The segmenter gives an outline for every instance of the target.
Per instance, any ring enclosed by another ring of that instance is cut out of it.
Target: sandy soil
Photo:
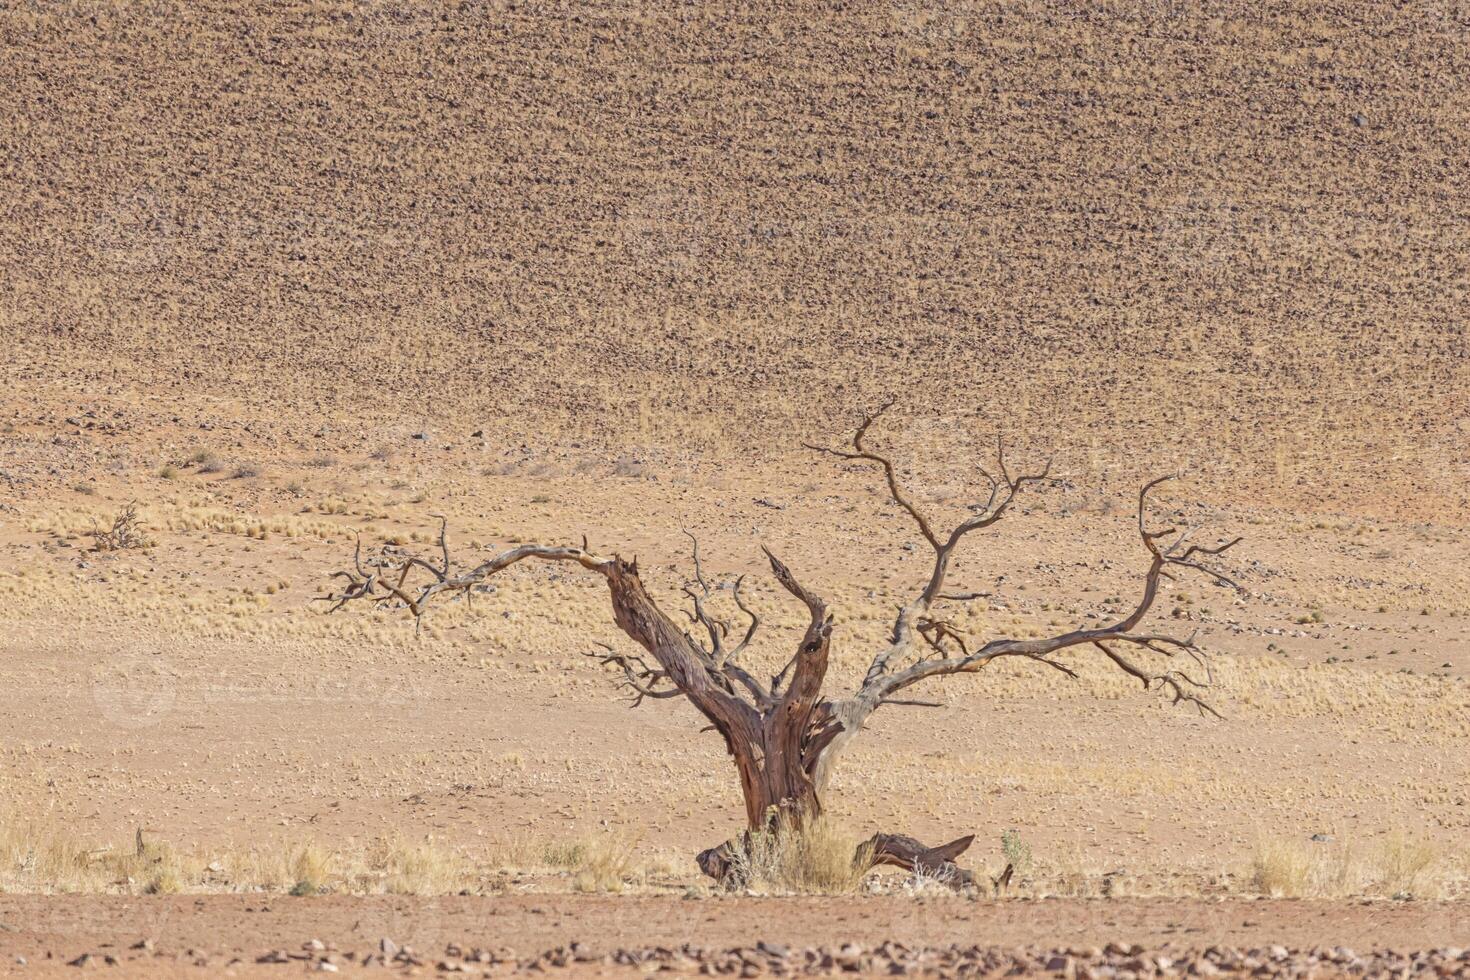
[[[228,891],[239,858],[317,845],[341,865],[385,840],[433,845],[465,866],[467,897],[416,899],[207,895],[143,899],[146,879],[90,881],[110,897],[0,897],[0,947],[61,959],[156,932],[168,948],[256,954],[255,944],[377,941],[359,916],[486,920],[527,954],[568,939],[556,921],[583,923],[599,944],[742,943],[785,929],[794,944],[839,943],[847,926],[982,943],[1462,944],[1470,860],[1470,352],[1465,329],[1469,51],[1464,13],[1439,4],[889,3],[639,4],[20,0],[0,18],[0,691],[0,831],[64,834],[93,864],[146,839],[197,859],[187,890]],[[742,575],[765,624],[751,664],[772,672],[787,658],[803,620],[760,563],[764,543],[829,599],[837,616],[831,689],[852,687],[925,572],[922,542],[868,472],[799,449],[844,438],[859,410],[899,398],[875,436],[936,522],[962,520],[998,434],[1018,461],[1056,455],[1060,484],[1036,494],[957,560],[955,585],[989,594],[956,619],[972,638],[1037,635],[1096,621],[1136,596],[1142,563],[1130,507],[1142,479],[1179,469],[1158,514],[1247,538],[1228,561],[1245,592],[1169,582],[1154,617],[1215,653],[1218,720],[1199,717],[1078,656],[1078,680],[1011,663],[923,691],[943,706],[884,709],[837,770],[829,809],[850,833],[978,834],[970,865],[999,871],[1003,831],[1017,830],[1035,858],[1019,894],[1112,894],[1108,901],[934,905],[881,895],[814,903],[677,899],[699,883],[689,856],[739,829],[741,806],[723,747],[685,704],[621,705],[610,677],[582,654],[622,640],[597,584],[558,568],[515,569],[475,603],[438,609],[420,637],[394,612],[326,617],[315,602],[362,541],[428,553],[442,513],[461,563],[518,541],[576,542],[639,557],[651,588],[672,605],[690,574],[687,528],[716,576]],[[1263,841],[1285,841],[1356,890],[1403,891],[1407,904],[1249,904]],[[540,859],[546,847],[618,839],[637,856],[626,897],[570,898],[575,872]],[[88,531],[137,500],[150,546],[99,555]],[[38,888],[34,864],[6,856],[0,889]],[[1402,875],[1406,840],[1427,855],[1423,874]]]
[[[298,973],[301,963],[257,965],[255,959],[279,948],[298,953],[313,940],[342,952],[377,953],[384,938],[416,949],[432,968],[449,945],[497,950],[499,956],[528,958],[543,950],[578,945],[596,956],[621,948],[636,947],[837,947],[856,942],[872,947],[875,935],[911,947],[1077,948],[1135,945],[1161,952],[1236,946],[1311,948],[1347,947],[1362,955],[1373,949],[1415,950],[1437,946],[1470,945],[1470,930],[1461,907],[1402,903],[1125,900],[968,901],[953,899],[862,898],[730,899],[692,902],[675,898],[564,896],[414,899],[388,897],[290,899],[285,897],[221,896],[155,898],[0,896],[6,954],[27,958],[26,976],[46,972],[87,952],[124,961],[106,975],[144,975],[154,969],[192,974],[222,970],[234,960],[233,975]],[[582,967],[583,972],[609,972],[605,964]],[[146,939],[148,950],[131,948]]]
[[[1456,206],[1467,159],[1464,19],[1447,4],[1228,2],[1201,11],[1174,0],[1056,3],[690,4],[337,2],[282,4],[25,0],[0,12],[0,90],[12,125],[0,235],[0,325],[13,341],[5,377],[58,403],[87,395],[139,395],[163,416],[232,418],[277,441],[323,451],[459,421],[512,446],[597,445],[617,454],[679,449],[742,468],[893,393],[910,393],[915,419],[943,436],[967,422],[1072,453],[1094,479],[1126,458],[1193,464],[1236,499],[1445,517],[1467,505],[1466,209]]]

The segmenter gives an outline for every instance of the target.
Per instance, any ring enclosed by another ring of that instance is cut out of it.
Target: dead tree
[[[634,700],[686,698],[721,736],[738,773],[746,809],[747,832],[770,828],[778,814],[789,827],[818,814],[836,759],[877,710],[889,705],[922,703],[904,699],[910,688],[936,677],[978,671],[1003,658],[1023,658],[1076,678],[1064,655],[1093,651],[1149,689],[1160,689],[1204,713],[1217,714],[1202,696],[1212,677],[1209,659],[1192,637],[1182,638],[1141,629],[1164,579],[1179,571],[1197,571],[1226,586],[1239,586],[1204,563],[1234,546],[1239,538],[1212,547],[1189,542],[1198,529],[1148,528],[1148,494],[1168,477],[1144,484],[1137,498],[1137,528],[1148,562],[1137,604],[1117,622],[1037,639],[996,638],[975,646],[952,623],[947,612],[980,596],[946,591],[950,563],[964,539],[1000,521],[1024,489],[1050,481],[1051,463],[1037,473],[1012,474],[1000,447],[994,473],[981,469],[988,497],[969,518],[941,534],[904,493],[891,458],[868,447],[865,439],[886,406],[863,420],[848,449],[806,447],[840,459],[875,464],[881,471],[891,500],[908,515],[934,554],[932,568],[920,593],[898,609],[889,642],[875,654],[859,686],[845,698],[824,692],[834,623],[826,603],[769,550],[763,549],[776,579],[808,612],[804,635],[784,666],[771,677],[758,677],[741,662],[761,624],[741,594],[742,578],[723,586],[742,619],[738,628],[711,610],[717,589],[706,576],[694,542],[694,582],[684,589],[691,605],[687,627],[668,616],[647,592],[635,561],[592,553],[587,547],[522,544],[467,570],[455,571],[442,518],[437,559],[392,554],[365,563],[359,541],[352,569],[336,572],[343,588],[323,597],[333,612],[355,601],[404,607],[420,622],[434,600],[470,593],[500,571],[526,559],[572,563],[607,580],[615,624],[645,653],[621,653],[608,648],[594,656],[619,671]],[[946,876],[961,885],[972,878],[952,862],[972,841],[970,836],[930,848],[909,837],[879,833],[860,852],[870,864],[889,864]],[[699,864],[706,873],[723,881],[732,873],[731,842],[700,853]],[[1157,670],[1144,657],[1163,661]]]
[[[88,533],[93,539],[93,551],[105,552],[145,547],[148,543],[143,534],[144,527],[138,515],[136,502],[129,502],[124,509],[115,516],[110,527],[105,531],[93,517],[92,528]]]

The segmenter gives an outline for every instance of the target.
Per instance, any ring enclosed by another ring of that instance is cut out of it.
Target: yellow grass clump
[[[828,818],[820,817],[797,824],[788,814],[780,814],[768,830],[750,833],[736,849],[734,857],[737,875],[754,891],[803,894],[844,894],[858,891],[866,874],[868,861],[854,859],[858,846],[857,840],[844,833]]]
[[[1264,837],[1258,841],[1251,863],[1251,882],[1260,893],[1275,897],[1303,897],[1334,898],[1361,896],[1401,898],[1442,898],[1451,893],[1456,874],[1447,856],[1431,844],[1397,830],[1370,846],[1334,841],[1307,841]]]

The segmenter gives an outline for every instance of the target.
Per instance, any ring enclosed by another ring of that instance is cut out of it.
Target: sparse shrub
[[[1263,839],[1258,842],[1252,860],[1252,880],[1255,887],[1261,893],[1275,897],[1297,897],[1306,893],[1312,867],[1311,856],[1300,842],[1275,839]]]
[[[338,463],[336,457],[330,454],[323,453],[314,456],[307,461],[307,465],[316,468],[329,468],[334,466]]]
[[[544,857],[544,849],[532,838],[520,834],[507,840],[496,842],[492,847],[488,860],[489,867],[500,869],[528,868],[537,864]]]
[[[144,526],[138,516],[136,502],[131,502],[115,516],[110,527],[105,530],[94,519],[92,529],[87,533],[93,538],[93,551],[107,552],[147,547],[150,543],[143,533]]]
[[[231,475],[232,479],[247,479],[259,476],[259,468],[253,464],[245,463],[237,466],[233,471]]]
[[[1002,851],[1007,863],[1012,867],[1015,877],[1020,878],[1028,876],[1033,868],[1033,858],[1031,848],[1021,837],[1018,831],[1014,829],[1009,829],[1002,832],[1001,839]]]
[[[159,477],[166,480],[176,480],[182,475],[180,470],[175,466],[171,464],[165,464],[158,472]]]
[[[617,457],[614,463],[613,470],[615,476],[630,478],[637,478],[645,475],[646,469],[641,461],[631,456],[625,454]]]
[[[634,844],[621,836],[609,835],[585,840],[552,842],[542,846],[541,859],[547,866],[573,872],[573,889],[583,892],[620,892],[634,875]]]

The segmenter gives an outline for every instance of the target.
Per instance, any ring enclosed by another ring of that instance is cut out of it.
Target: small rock
[[[339,972],[339,968],[336,964],[326,961],[322,961],[317,964],[316,969],[322,972]]]
[[[390,957],[394,956],[400,951],[400,947],[390,938],[385,937],[380,940],[379,948],[381,952],[386,956]]]

